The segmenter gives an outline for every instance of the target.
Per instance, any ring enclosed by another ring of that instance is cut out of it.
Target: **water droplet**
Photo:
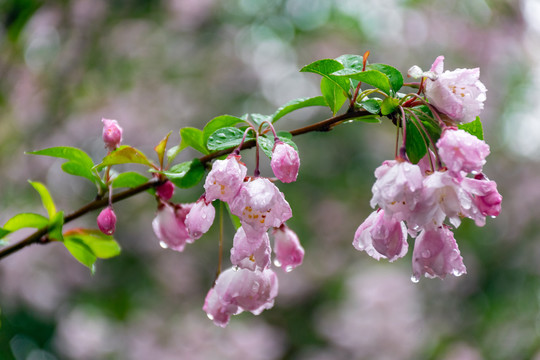
[[[421,253],[422,257],[427,258],[429,258],[431,256],[431,252],[429,250],[425,250]]]
[[[274,265],[277,267],[281,267],[281,262],[279,260],[275,259],[274,261]]]
[[[463,272],[456,269],[455,268],[452,272],[453,275],[457,277],[461,276],[462,274],[463,276]]]
[[[497,217],[493,215],[489,217],[491,217],[491,218],[495,219]]]
[[[202,219],[206,219],[207,217],[208,216],[204,213],[201,215]]]
[[[414,275],[411,276],[411,281],[414,283],[418,283],[420,279]]]
[[[211,314],[207,313],[207,317],[211,320],[212,320],[213,322],[214,318]]]
[[[290,264],[289,266],[286,266],[285,269],[286,272],[290,272],[294,269],[293,268]]]
[[[162,241],[161,240],[159,244],[163,249],[167,249],[168,247],[168,245],[164,242]]]

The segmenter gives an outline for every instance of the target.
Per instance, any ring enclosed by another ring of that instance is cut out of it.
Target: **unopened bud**
[[[120,144],[122,140],[122,128],[119,126],[117,121],[103,118],[102,120],[103,124],[103,128],[102,137],[107,149],[111,151],[115,150]]]
[[[172,197],[174,193],[174,185],[171,181],[168,180],[164,183],[156,187],[156,192],[160,199],[164,201],[169,201]]]
[[[291,146],[280,141],[277,141],[272,154],[271,166],[274,173],[277,178],[284,183],[288,183],[296,181],[300,164],[300,160],[297,151]]]
[[[115,233],[116,220],[116,216],[111,206],[109,206],[104,209],[100,213],[97,218],[97,223],[100,231],[107,235],[111,235]]]

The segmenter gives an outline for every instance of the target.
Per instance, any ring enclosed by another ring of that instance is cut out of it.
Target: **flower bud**
[[[186,217],[185,224],[190,236],[195,240],[200,238],[203,234],[207,232],[213,223],[215,216],[215,209],[211,203],[207,204],[204,197],[196,202],[189,212]]]
[[[304,255],[304,250],[300,243],[297,235],[289,228],[285,226],[282,226],[274,231],[274,251],[276,255],[275,265],[289,272],[302,263]]]
[[[116,220],[116,216],[111,206],[108,206],[100,212],[97,218],[97,224],[101,232],[107,235],[112,235],[115,231]]]
[[[103,128],[102,137],[107,149],[111,151],[115,150],[120,144],[122,140],[122,128],[119,126],[117,121],[103,118],[102,120],[103,124]]]
[[[273,150],[271,164],[272,169],[276,177],[281,181],[285,183],[288,183],[296,181],[300,164],[300,160],[297,151],[291,146],[280,141],[277,141]]]
[[[169,201],[172,197],[174,193],[175,187],[174,189],[174,184],[170,181],[168,180],[164,183],[156,187],[156,193],[162,201]]]
[[[190,237],[185,224],[186,217],[192,206],[192,204],[187,204],[171,206],[167,203],[161,203],[158,209],[157,214],[152,223],[152,225],[155,235],[159,238],[161,247],[168,248],[181,252],[187,243],[193,243],[194,239]]]

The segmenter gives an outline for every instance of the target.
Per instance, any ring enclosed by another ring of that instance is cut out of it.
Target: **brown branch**
[[[347,120],[372,114],[364,110],[358,111],[348,111],[347,113],[327,119],[317,123],[290,131],[293,136],[297,136],[303,134],[316,131],[329,131],[335,126]],[[50,242],[47,236],[49,229],[47,226],[38,230],[24,239],[17,243],[0,250],[0,259],[4,258],[32,244],[45,244]],[[85,205],[79,209],[64,216],[64,224],[76,219],[94,210],[100,209],[108,204],[108,198],[97,199]],[[113,203],[126,199],[157,186],[163,182],[156,179],[152,179],[146,183],[134,188],[115,194],[112,198]],[[198,159],[204,164],[219,157],[233,152],[236,147],[227,148],[204,156]],[[242,149],[247,149],[253,147],[256,143],[254,139],[243,143]]]

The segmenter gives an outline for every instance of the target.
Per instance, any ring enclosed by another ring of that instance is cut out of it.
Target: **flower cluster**
[[[192,204],[173,204],[168,201],[172,195],[172,190],[158,187],[157,192],[159,199],[158,213],[152,224],[155,234],[160,240],[162,246],[181,252],[187,243],[191,243],[209,230],[215,218],[215,210],[211,201],[218,200],[227,203],[232,214],[238,216],[241,224],[234,237],[230,258],[232,267],[221,273],[207,295],[203,309],[216,325],[225,327],[232,315],[247,311],[257,314],[273,306],[278,289],[277,275],[270,269],[272,251],[268,230],[273,229],[275,265],[289,271],[302,263],[304,251],[295,233],[284,224],[292,215],[292,211],[282,192],[269,179],[258,176],[258,169],[253,177],[247,176],[247,167],[241,160],[241,156],[236,151],[225,159],[215,161],[206,178],[204,186],[205,192],[197,202]],[[283,182],[291,182],[296,180],[299,167],[299,155],[292,146],[276,140],[272,155],[271,165],[275,176]]]
[[[416,164],[411,163],[404,155],[396,156],[395,160],[386,161],[374,171],[376,180],[372,188],[373,196],[370,203],[372,207],[379,207],[358,227],[352,244],[358,250],[365,251],[375,259],[385,258],[392,261],[404,256],[408,250],[407,235],[415,238],[412,260],[413,264],[413,281],[417,281],[423,276],[444,278],[448,273],[457,276],[467,272],[451,229],[460,225],[462,218],[470,218],[479,226],[484,226],[487,216],[495,217],[500,214],[502,197],[498,192],[496,183],[488,179],[481,171],[491,150],[484,141],[469,133],[454,126],[447,126],[441,121],[442,134],[433,146],[434,153],[430,151]],[[447,116],[450,123],[455,124],[472,121],[482,109],[486,89],[478,79],[478,69],[472,70],[463,69],[442,73],[443,57],[438,57],[430,72],[423,73],[417,68],[413,68],[408,72],[427,78],[424,91],[433,112],[439,111]],[[437,169],[433,166],[436,159]]]

